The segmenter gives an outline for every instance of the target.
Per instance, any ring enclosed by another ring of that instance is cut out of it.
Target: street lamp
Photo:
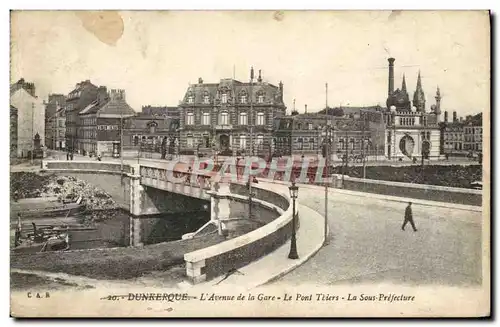
[[[292,226],[292,230],[291,245],[290,252],[288,256],[289,259],[298,259],[299,257],[297,252],[296,237],[296,216],[295,203],[298,196],[298,185],[297,187],[294,181],[291,186],[289,186],[290,197],[292,198],[293,202],[293,209]]]

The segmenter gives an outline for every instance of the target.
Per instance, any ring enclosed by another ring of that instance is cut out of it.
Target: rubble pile
[[[42,188],[41,196],[56,196],[62,199],[75,199],[81,196],[85,204],[87,209],[91,211],[96,210],[108,210],[117,208],[117,204],[111,197],[111,196],[100,189],[86,182],[73,177],[61,176],[55,176]]]
[[[111,196],[102,190],[84,181],[72,177],[56,175],[43,175],[21,172],[23,173],[13,173],[11,176],[11,191],[13,194],[16,190],[20,199],[24,198],[43,197],[57,197],[61,200],[75,200],[79,197],[82,197],[82,202],[85,206],[85,210],[82,217],[84,224],[102,221],[114,217],[117,212],[118,206]]]

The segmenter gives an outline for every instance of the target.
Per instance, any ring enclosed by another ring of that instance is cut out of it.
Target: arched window
[[[157,123],[155,122],[152,122],[148,123],[149,132],[150,134],[154,134],[156,133]]]
[[[133,142],[135,146],[137,146],[139,142],[139,138],[136,134],[134,137],[134,141]]]
[[[206,91],[205,90],[203,100],[204,104],[209,104],[210,102],[210,97],[208,92]]]

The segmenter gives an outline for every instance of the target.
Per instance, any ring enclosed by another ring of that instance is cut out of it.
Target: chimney
[[[203,84],[203,80],[200,76],[198,79],[198,84]]]
[[[98,88],[98,92],[97,99],[99,103],[103,103],[108,99],[108,95],[106,86],[101,86]]]
[[[305,113],[307,113],[307,104],[305,104]]]
[[[444,114],[444,122],[447,123],[448,123],[448,111],[445,111]]]
[[[260,68],[259,71],[258,82],[261,83],[262,81],[261,72]]]
[[[394,91],[394,64],[395,58],[388,58],[389,66],[388,88],[388,96],[391,96]]]
[[[457,115],[456,111],[453,111],[453,122],[457,122]]]

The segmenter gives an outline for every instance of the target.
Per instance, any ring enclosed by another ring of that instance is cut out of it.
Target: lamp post
[[[298,188],[295,183],[296,182],[292,182],[292,184],[289,188],[290,196],[292,199],[293,203],[292,224],[292,225],[291,248],[288,257],[290,259],[298,259],[299,257],[297,252],[296,237],[296,210],[295,208],[296,200],[298,196]]]

